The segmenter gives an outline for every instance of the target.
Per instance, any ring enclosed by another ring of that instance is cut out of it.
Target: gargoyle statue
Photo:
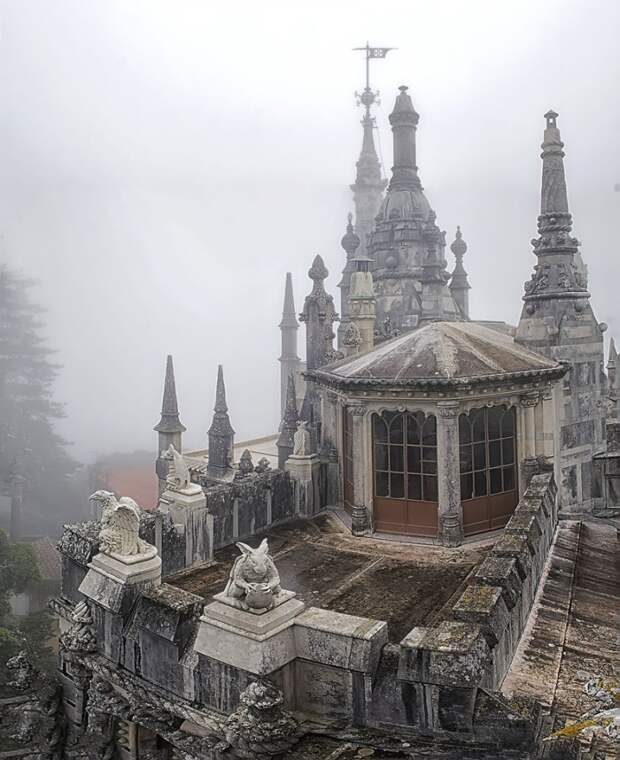
[[[152,547],[138,537],[140,518],[140,512],[137,503],[129,497],[122,497],[118,501],[113,493],[103,490],[98,490],[90,496],[89,500],[99,502],[102,506],[101,529],[99,535],[100,542],[99,547],[100,552],[107,554],[125,556],[132,556],[149,551]]]
[[[183,457],[175,448],[171,443],[163,456],[171,462],[166,480],[166,484],[174,490],[180,490],[188,488],[190,484],[190,476],[189,469]]]
[[[275,605],[275,597],[281,592],[280,579],[274,563],[268,552],[268,544],[267,539],[263,539],[259,547],[255,549],[242,542],[237,542],[236,546],[243,552],[234,562],[224,594],[229,604],[245,610],[269,610]]]

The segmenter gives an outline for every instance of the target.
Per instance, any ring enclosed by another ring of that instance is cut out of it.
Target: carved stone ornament
[[[128,557],[135,557],[142,554],[152,556],[157,551],[154,547],[140,539],[138,535],[140,522],[140,511],[136,502],[128,497],[122,497],[118,501],[113,493],[103,490],[99,490],[92,494],[89,500],[98,502],[102,504],[102,510],[101,529],[99,535],[99,552],[121,559]]]
[[[269,461],[266,457],[262,457],[258,462],[255,468],[255,472],[260,474],[269,471],[271,468]]]
[[[268,541],[264,538],[258,548],[254,549],[245,543],[237,542],[236,546],[240,549],[241,555],[235,560],[221,601],[234,607],[248,611],[264,611],[276,606],[278,602],[278,596],[282,591],[278,572],[273,561],[268,552]]]
[[[360,417],[364,415],[367,411],[367,407],[362,405],[353,405],[347,407],[347,411],[354,417]]]
[[[226,742],[233,757],[251,760],[268,760],[276,755],[285,757],[287,753],[300,739],[300,732],[297,720],[289,713],[283,709],[283,696],[281,691],[267,681],[258,681],[249,685],[240,696],[240,706],[227,720],[224,726]]]
[[[358,326],[353,322],[349,322],[346,326],[343,338],[343,344],[356,350],[358,349],[362,342],[362,338]]]
[[[539,402],[540,397],[538,393],[527,395],[520,397],[519,402],[521,406],[526,408],[528,407],[532,407],[536,406]]]
[[[453,419],[458,417],[460,409],[458,402],[447,402],[445,403],[439,403],[437,408],[440,417],[449,419]]]
[[[247,449],[245,449],[242,454],[238,466],[238,471],[241,476],[246,476],[254,471],[254,467],[250,451]]]
[[[168,475],[166,479],[166,485],[169,490],[176,491],[187,489],[191,482],[189,469],[183,457],[175,448],[171,443],[162,457],[170,461],[170,465]]]
[[[11,673],[12,679],[6,684],[10,687],[23,691],[29,689],[36,675],[36,671],[29,658],[26,651],[22,650],[15,656],[7,660],[6,667]]]
[[[307,422],[301,419],[297,424],[297,430],[294,435],[294,441],[293,456],[310,456],[312,453],[311,438],[310,433],[307,429]]]
[[[60,642],[64,649],[71,652],[91,653],[97,650],[96,636],[92,618],[90,608],[86,602],[82,601],[77,603],[71,615],[72,625],[66,632],[61,635]]]

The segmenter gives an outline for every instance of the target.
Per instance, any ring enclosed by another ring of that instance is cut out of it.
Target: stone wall
[[[401,683],[409,684],[418,696],[419,709],[438,711],[442,700],[455,699],[454,689],[499,689],[512,660],[532,606],[550,548],[557,521],[557,490],[551,472],[534,476],[501,537],[476,572],[473,579],[453,605],[446,619],[429,628],[414,628],[400,644],[398,678]],[[470,693],[469,706],[472,710],[476,696]]]

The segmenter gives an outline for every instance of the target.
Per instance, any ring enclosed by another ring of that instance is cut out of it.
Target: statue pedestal
[[[315,453],[310,455],[290,455],[285,464],[285,471],[289,472],[294,483],[295,513],[308,516],[316,514],[320,509],[319,470],[320,466],[319,459]]]
[[[272,609],[258,614],[233,607],[216,600],[205,607],[194,647],[195,651],[212,659],[249,672],[261,676],[274,672],[295,658],[296,654],[294,631],[294,621],[306,606],[300,601],[295,599],[293,592],[284,591],[282,594],[290,595],[288,599]]]
[[[160,498],[159,507],[161,511],[169,513],[178,531],[185,535],[185,568],[199,567],[213,558],[213,517],[206,508],[206,497],[201,486],[191,483],[187,488],[174,490],[169,487],[164,491]]]
[[[155,547],[150,547],[149,550],[136,555],[124,556],[116,554],[97,553],[88,565],[89,569],[78,590],[84,595],[105,608],[116,613],[138,594],[147,589],[161,584],[161,560]]]

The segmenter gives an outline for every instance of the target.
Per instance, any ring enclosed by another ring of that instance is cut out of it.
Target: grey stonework
[[[445,235],[436,224],[436,217],[425,196],[417,171],[415,133],[419,119],[406,88],[402,86],[390,118],[393,134],[394,164],[387,194],[379,209],[367,252],[374,261],[373,274],[377,299],[377,323],[381,326],[388,317],[392,328],[402,332],[414,328],[427,319],[458,320],[464,318],[447,285],[450,278],[445,257]]]
[[[226,400],[223,372],[223,368],[219,364],[216,388],[216,398],[212,423],[208,432],[209,447],[208,456],[208,473],[211,477],[221,478],[225,476],[231,471],[234,441],[234,431],[230,422]]]
[[[291,374],[295,380],[301,368],[301,360],[297,354],[298,348],[298,334],[299,324],[296,316],[292,280],[292,276],[289,271],[286,275],[284,299],[282,317],[279,326],[281,333],[280,378],[280,416],[284,416],[286,403],[288,382]]]
[[[158,434],[158,456],[156,460],[156,473],[158,478],[160,495],[163,490],[168,471],[168,461],[161,456],[172,445],[180,454],[182,450],[182,434],[187,430],[181,422],[179,416],[173,362],[172,355],[167,356],[161,416],[160,422],[153,428]]]
[[[541,208],[538,223],[539,237],[532,242],[538,262],[531,280],[525,284],[524,304],[516,335],[516,340],[531,349],[570,366],[570,371],[565,378],[562,398],[557,414],[560,429],[559,482],[562,509],[568,512],[590,512],[600,503],[591,490],[591,471],[593,456],[605,449],[605,424],[607,409],[602,330],[593,314],[583,267],[577,257],[579,242],[571,235],[572,219],[569,212],[563,159],[564,153],[555,111],[546,113],[546,128],[544,133]]]

